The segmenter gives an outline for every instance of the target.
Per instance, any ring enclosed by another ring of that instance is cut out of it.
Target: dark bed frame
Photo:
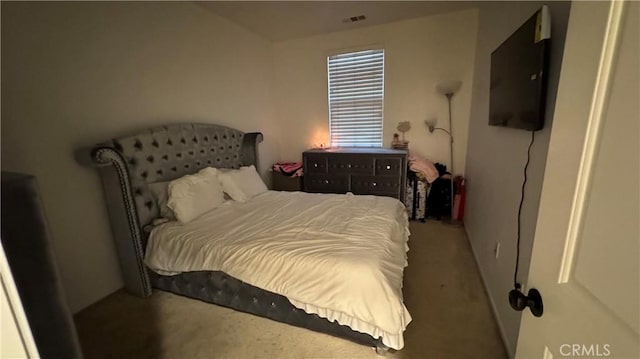
[[[76,151],[76,158],[80,163],[97,168],[101,178],[113,236],[126,290],[135,295],[142,297],[150,296],[154,288],[272,319],[278,321],[348,339],[358,343],[375,347],[379,354],[384,354],[387,349],[380,339],[306,312],[293,306],[286,297],[250,285],[219,271],[188,272],[173,276],[162,276],[148,269],[143,262],[145,249],[151,222],[160,216],[158,206],[147,185],[159,181],[168,181],[196,172],[205,167],[230,168],[252,165],[258,167],[258,144],[264,139],[260,132],[246,133],[221,125],[193,123],[165,126],[145,130],[133,135],[119,137],[109,141]]]

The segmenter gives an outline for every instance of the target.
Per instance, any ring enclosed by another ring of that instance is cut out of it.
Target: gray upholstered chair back
[[[101,176],[113,234],[119,257],[126,288],[131,292],[142,296],[149,295],[151,291],[143,260],[146,237],[145,229],[159,214],[158,205],[148,189],[148,184],[156,182],[172,180],[196,172],[205,167],[228,168],[238,168],[242,166],[255,165],[258,169],[257,156],[257,144],[262,141],[262,133],[246,133],[227,127],[209,124],[183,124],[159,127],[146,130],[133,135],[121,137],[78,151],[75,157],[82,163],[97,166]]]

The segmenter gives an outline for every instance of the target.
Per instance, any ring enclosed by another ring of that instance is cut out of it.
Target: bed
[[[251,165],[258,167],[258,145],[262,140],[261,133],[246,133],[227,127],[210,124],[181,124],[154,128],[78,150],[75,155],[79,162],[96,167],[101,177],[113,235],[126,290],[141,297],[149,296],[154,288],[224,306],[372,346],[382,355],[390,348],[401,349],[403,345],[402,333],[411,319],[402,301],[402,272],[406,264],[408,229],[406,213],[398,200],[382,197],[267,191],[244,203],[231,201],[185,225],[173,222],[155,225],[161,211],[147,184],[176,179],[207,167],[235,169]],[[336,271],[317,270],[323,265]]]

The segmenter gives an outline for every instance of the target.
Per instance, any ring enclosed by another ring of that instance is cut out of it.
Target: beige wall
[[[454,79],[463,81],[462,88],[453,100],[453,125],[455,136],[455,172],[463,172],[465,160],[477,23],[477,10],[458,12],[426,17],[301,39],[274,43],[275,79],[278,119],[282,126],[283,135],[279,152],[284,160],[299,160],[303,151],[321,142],[328,142],[327,55],[337,52],[355,50],[372,45],[384,48],[385,52],[384,146],[389,147],[398,122],[411,120],[412,128],[407,134],[411,149],[435,161],[450,164],[448,138],[443,132],[429,134],[424,123],[425,119],[437,118],[439,126],[448,127],[448,114],[446,98],[435,91],[436,84],[441,81]]]
[[[511,309],[508,303],[507,294],[513,287],[513,274],[515,263],[518,207],[528,144],[531,138],[531,132],[516,129],[488,126],[489,102],[490,54],[498,46],[540,7],[543,2],[495,2],[481,4],[479,15],[478,40],[475,58],[474,81],[466,167],[467,183],[467,201],[464,220],[468,236],[501,330],[508,352],[512,357],[515,352],[521,314]],[[570,3],[552,2],[550,6],[552,38],[545,128],[536,133],[529,168],[522,215],[522,227],[521,252],[518,280],[525,285],[529,266],[551,129],[554,108],[569,13]],[[497,241],[501,244],[499,258],[495,258],[494,249]]]
[[[121,281],[99,180],[95,170],[79,166],[73,159],[73,149],[151,126],[177,122],[197,121],[223,124],[246,131],[262,131],[265,135],[261,163],[266,166],[278,157],[272,88],[272,64],[271,43],[189,2],[137,3],[24,3],[2,2],[2,169],[32,173],[38,178],[54,240],[54,249],[71,309],[75,312],[121,287]]]

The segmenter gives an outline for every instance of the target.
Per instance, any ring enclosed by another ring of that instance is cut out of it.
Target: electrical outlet
[[[495,242],[494,250],[495,258],[497,259],[499,258],[500,250],[500,242],[498,241]]]

